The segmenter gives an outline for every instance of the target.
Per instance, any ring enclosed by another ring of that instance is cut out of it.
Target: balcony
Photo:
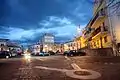
[[[101,27],[97,28],[92,34],[92,38],[93,37],[99,33],[100,31],[101,33]]]
[[[101,27],[100,25],[100,27],[94,30],[91,34],[92,39],[96,37],[101,35],[101,36],[107,33],[108,29],[107,30],[107,26],[106,26]]]
[[[104,23],[105,17],[106,19],[105,10],[101,9],[94,17],[95,18],[91,21],[90,25],[92,29],[93,28],[98,27],[103,21]]]
[[[90,40],[88,39],[92,36],[91,35],[90,33],[86,33],[84,36],[85,41]]]

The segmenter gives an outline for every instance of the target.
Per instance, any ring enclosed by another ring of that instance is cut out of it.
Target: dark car
[[[38,52],[33,55],[38,56],[41,54]]]
[[[63,54],[63,55],[68,56],[71,54],[69,52],[71,51],[65,51]]]
[[[48,51],[48,52],[50,55],[54,55],[56,54],[52,51]]]
[[[79,55],[80,56],[85,56],[86,54],[86,53],[80,50],[77,50],[77,52]]]
[[[76,50],[70,50],[69,55],[70,56],[79,56],[79,55]]]
[[[7,51],[1,51],[0,54],[0,58],[10,58],[11,56],[11,54]]]
[[[65,50],[64,55],[69,56],[82,56],[86,55],[85,52],[83,52],[75,50],[69,50],[71,51],[66,51]]]
[[[46,52],[44,52],[44,56],[50,56],[50,53]]]

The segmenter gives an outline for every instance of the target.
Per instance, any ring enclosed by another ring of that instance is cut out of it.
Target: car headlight
[[[25,59],[30,59],[31,57],[31,55],[30,54],[26,54],[24,55]]]

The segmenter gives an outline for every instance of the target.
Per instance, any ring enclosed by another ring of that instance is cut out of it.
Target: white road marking
[[[106,62],[103,64],[108,65],[113,65],[115,63],[110,62],[112,63],[108,63]]]
[[[82,69],[75,63],[73,63],[70,65],[74,68],[72,69],[78,70]],[[70,61],[71,59],[66,56],[65,57],[66,59]]]
[[[82,79],[96,79],[102,76],[101,75],[99,72],[98,72],[91,70],[83,69],[79,67],[76,63],[72,63],[71,66],[72,66],[74,70],[66,70],[66,75],[73,78]],[[91,74],[92,75],[79,75],[75,74],[75,71],[85,71]],[[65,56],[66,59],[70,61],[71,59],[69,57]]]
[[[81,69],[76,63],[72,63],[71,66],[76,70],[80,70]]]
[[[69,60],[71,59],[66,56],[64,57],[68,60]]]
[[[45,61],[45,59],[44,59],[38,59],[36,60]]]
[[[113,63],[109,63],[112,65],[113,65]]]
[[[65,72],[67,70],[65,69],[52,68],[40,66],[36,66],[33,68],[38,68],[47,70],[51,70],[56,71]]]
[[[109,63],[106,62],[103,64],[107,65]]]
[[[33,69],[31,68],[19,68],[19,70],[29,69]]]
[[[82,79],[96,79],[102,76],[101,75],[101,74],[95,71],[83,69],[77,70],[72,70],[62,69],[52,68],[40,66],[35,66],[34,68],[42,69],[49,70],[62,72],[67,74],[66,75],[73,78]],[[91,74],[89,75],[79,75],[74,73],[77,71],[85,71],[89,73]]]
[[[6,60],[8,59],[0,59],[1,61]]]
[[[47,59],[43,58],[34,58],[41,61],[45,61]]]

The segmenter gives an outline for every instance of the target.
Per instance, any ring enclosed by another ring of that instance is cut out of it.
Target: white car
[[[44,56],[44,53],[42,52],[39,53],[40,56]]]
[[[17,53],[11,53],[12,58],[13,57],[17,56]]]

